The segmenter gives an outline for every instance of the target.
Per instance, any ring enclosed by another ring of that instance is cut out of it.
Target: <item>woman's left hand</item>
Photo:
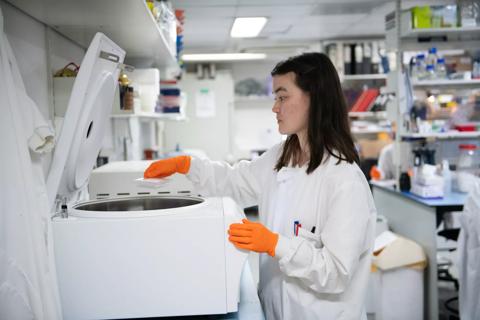
[[[272,232],[262,224],[258,222],[252,222],[244,218],[241,223],[235,223],[230,225],[228,232],[230,236],[229,240],[238,248],[249,250],[262,253],[268,253],[271,257],[275,256],[275,250],[278,240],[279,235]]]

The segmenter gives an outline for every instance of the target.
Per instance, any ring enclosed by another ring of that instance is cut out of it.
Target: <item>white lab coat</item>
[[[461,229],[458,241],[459,267],[459,305],[460,317],[463,319],[480,319],[480,181],[477,180],[472,191],[468,195],[463,211],[460,214],[460,219]]]
[[[2,155],[0,159],[0,319],[19,320],[29,319],[48,320],[61,319],[61,315],[52,250],[50,219],[46,190],[41,163],[41,154],[52,149],[54,141],[53,132],[46,123],[33,102],[26,94],[13,52],[3,31],[3,17],[0,10],[0,95],[2,99],[0,103],[0,130]]]
[[[283,168],[277,173],[274,168],[283,145],[277,145],[252,162],[242,161],[232,167],[223,163],[206,160],[192,159],[191,166],[188,176],[200,194],[207,196],[220,195],[233,197],[241,206],[259,205],[260,221],[270,229],[280,235],[274,258],[262,253],[260,257],[259,295],[267,319],[366,319],[364,311],[364,301],[370,269],[376,212],[368,184],[358,165],[343,163],[336,165],[336,158],[330,157],[310,175],[305,173],[306,166],[299,168]],[[302,223],[298,236],[294,236],[294,220]],[[310,232],[315,225],[315,233]]]
[[[382,173],[382,178],[383,180],[394,179],[395,172],[394,159],[394,145],[392,142],[381,149],[378,161],[378,168]]]

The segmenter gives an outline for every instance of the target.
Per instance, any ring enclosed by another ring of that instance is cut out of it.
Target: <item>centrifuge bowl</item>
[[[103,217],[131,217],[150,216],[158,214],[179,213],[183,211],[182,208],[188,208],[189,212],[194,207],[203,204],[205,200],[197,197],[183,196],[142,196],[138,197],[126,197],[111,199],[105,199],[85,202],[75,205],[68,213],[73,216],[98,218]]]

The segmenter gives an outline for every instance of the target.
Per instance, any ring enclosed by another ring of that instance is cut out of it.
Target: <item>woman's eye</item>
[[[275,101],[276,100],[282,102],[284,101],[286,97],[285,97],[279,96],[281,97],[276,97]]]

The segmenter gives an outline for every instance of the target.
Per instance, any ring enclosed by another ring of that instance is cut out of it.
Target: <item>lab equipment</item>
[[[402,172],[400,175],[399,182],[399,186],[401,191],[403,192],[410,191],[411,185],[411,183],[410,178],[407,172]]]
[[[444,178],[436,174],[436,167],[433,165],[425,164],[420,167],[416,170],[416,175],[412,184],[410,192],[420,197],[425,198],[440,198],[444,196],[443,190],[444,184]]]
[[[160,92],[160,73],[159,69],[153,68],[137,69],[136,67],[129,75],[135,90],[139,92],[140,101],[141,105],[141,111],[148,113],[153,113],[157,100],[158,96]]]
[[[141,170],[123,175],[127,182],[123,183],[121,174],[110,180],[115,171],[105,170],[89,183],[95,195],[113,194],[108,187],[113,184],[113,189],[128,185],[135,197],[116,192],[113,198],[86,201],[84,196],[91,172],[102,142],[104,127],[110,113],[120,65],[126,53],[103,34],[97,33],[89,47],[75,82],[47,180],[48,194],[52,209],[56,196],[63,199],[68,209],[52,219],[53,241],[60,298],[65,319],[108,319],[228,313],[238,310],[240,277],[247,253],[237,249],[228,241],[226,232],[228,225],[243,218],[243,214],[236,204],[228,198],[201,198],[182,193],[171,195],[172,182],[159,189],[138,186],[132,176],[141,177],[148,163],[143,163]]]

